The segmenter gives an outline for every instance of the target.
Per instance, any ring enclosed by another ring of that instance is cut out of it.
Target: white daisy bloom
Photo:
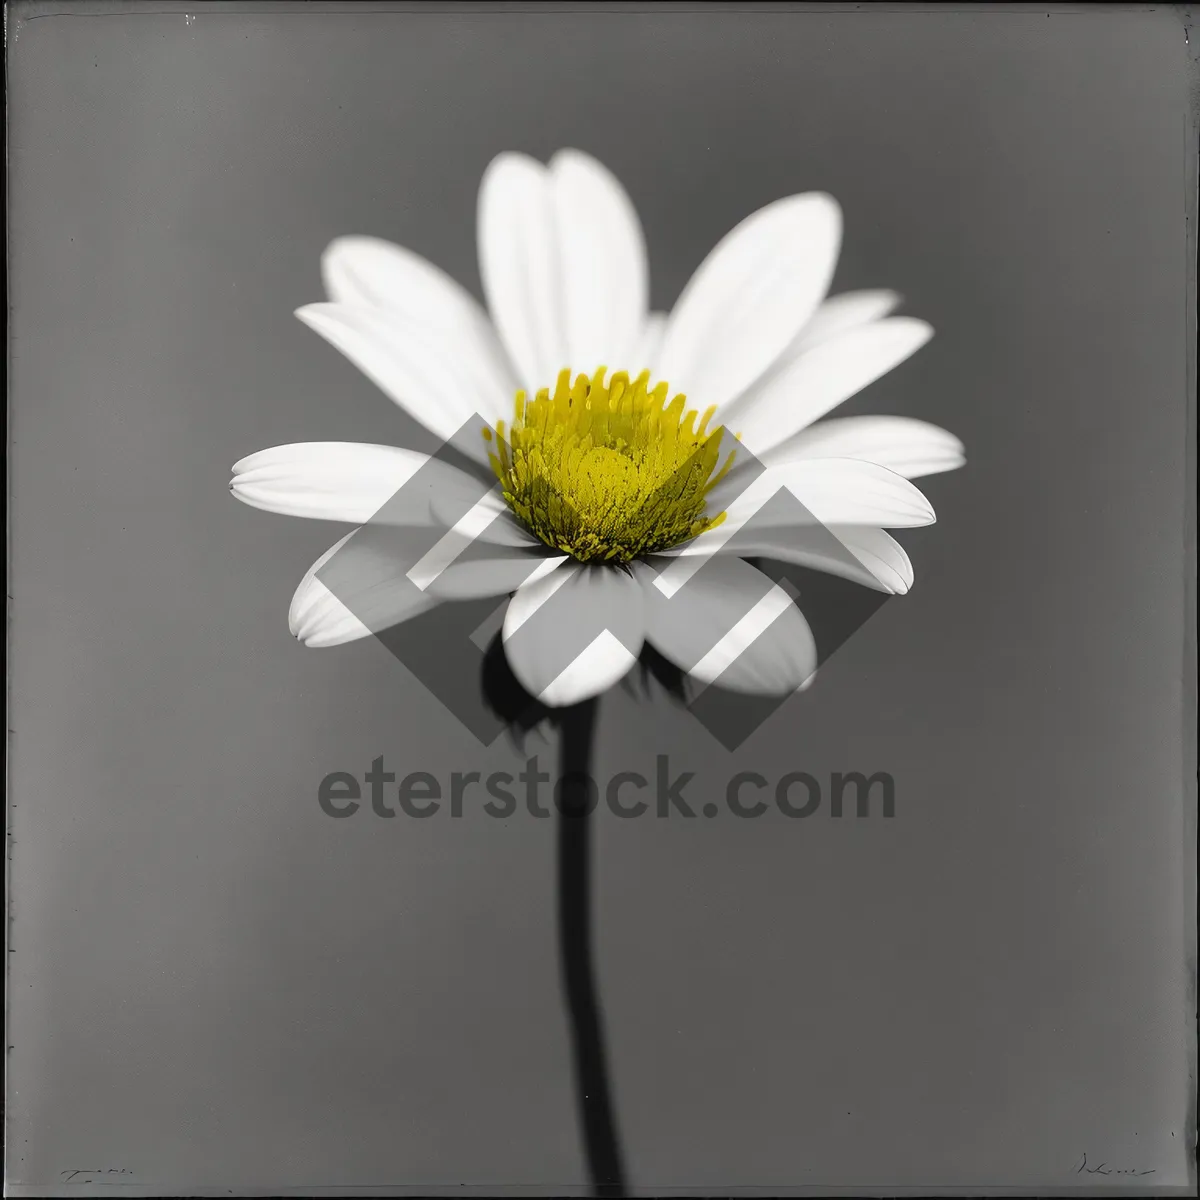
[[[913,581],[912,563],[886,530],[933,523],[933,509],[910,479],[963,465],[963,444],[945,429],[903,417],[821,418],[914,353],[933,333],[923,320],[891,315],[899,297],[885,290],[826,296],[841,243],[841,210],[828,194],[810,193],[780,199],[741,221],[700,264],[669,315],[649,311],[647,254],[637,213],[621,185],[598,161],[566,149],[545,165],[518,153],[503,153],[486,168],[478,200],[478,252],[488,311],[438,268],[404,248],[364,236],[336,239],[321,259],[328,301],[302,307],[296,315],[342,352],[413,418],[466,453],[467,470],[404,448],[346,443],[308,443],[269,448],[235,463],[232,493],[255,508],[358,525],[313,565],[294,594],[289,617],[292,633],[307,646],[331,646],[375,633],[448,600],[510,595],[501,633],[513,672],[530,693],[551,705],[573,704],[606,690],[630,669],[646,641],[700,682],[749,692],[782,694],[808,685],[818,664],[812,633],[791,596],[744,558],[761,556],[840,574],[891,594],[906,593]]]

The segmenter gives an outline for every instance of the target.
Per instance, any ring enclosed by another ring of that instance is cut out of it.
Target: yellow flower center
[[[707,515],[706,495],[732,465],[733,452],[720,464],[721,430],[707,431],[714,407],[700,415],[685,408],[686,396],[678,394],[668,403],[668,383],[661,382],[651,389],[647,370],[631,381],[627,373],[618,371],[607,383],[603,366],[591,376],[560,371],[554,392],[543,388],[532,401],[518,391],[513,424],[497,423],[496,452],[489,456],[510,511],[543,542],[583,562],[625,563],[641,555],[669,548],[719,524],[726,514]]]

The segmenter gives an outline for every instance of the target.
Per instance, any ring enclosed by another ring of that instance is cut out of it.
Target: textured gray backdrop
[[[918,570],[914,593],[886,605],[797,699],[730,756],[684,712],[614,693],[603,702],[599,771],[652,769],[656,752],[697,775],[688,796],[717,799],[734,770],[891,771],[898,787],[895,819],[600,820],[598,949],[619,1110],[633,1181],[643,1188],[1068,1186],[1119,1182],[1076,1174],[1083,1154],[1157,1189],[1187,1181],[1190,1046],[1187,1037],[1184,648],[1186,45],[1171,11],[470,11],[153,11],[23,8],[9,13],[12,303],[12,878],[8,1180],[42,1193],[76,1169],[149,1191],[378,1185],[568,1188],[583,1181],[554,948],[552,821],[327,819],[315,803],[318,780],[333,770],[503,770],[522,760],[504,741],[484,751],[374,642],[308,652],[289,638],[285,611],[296,581],[339,528],[245,509],[225,489],[235,459],[275,443],[327,439],[429,444],[366,379],[290,314],[321,295],[317,256],[335,234],[373,233],[415,248],[478,292],[473,216],[479,174],[498,150],[588,149],[618,172],[641,211],[651,247],[654,304],[665,307],[715,240],[751,209],[793,190],[826,189],[844,205],[847,233],[835,287],[895,286],[938,331],[929,348],[846,407],[930,418],[964,437],[969,467],[925,482],[941,521],[904,537]]]

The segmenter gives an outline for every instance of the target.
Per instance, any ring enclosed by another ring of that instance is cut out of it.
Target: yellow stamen
[[[664,381],[651,388],[648,370],[631,381],[627,373],[618,371],[607,383],[602,366],[590,376],[561,371],[553,393],[544,388],[530,401],[524,392],[516,393],[513,424],[498,423],[495,452],[488,454],[510,509],[541,541],[583,562],[625,563],[641,555],[667,549],[721,523],[725,514],[707,515],[706,496],[732,465],[733,452],[720,464],[721,430],[707,431],[715,406],[702,413],[685,409],[686,397],[679,393],[667,404],[669,389]]]

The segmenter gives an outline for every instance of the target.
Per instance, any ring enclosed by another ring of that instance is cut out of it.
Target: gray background
[[[652,770],[656,752],[695,774],[690,800],[719,799],[732,772],[889,770],[898,782],[895,819],[600,820],[599,958],[619,1110],[633,1181],[642,1188],[1073,1186],[1083,1153],[1159,1188],[1187,1181],[1189,1073],[1185,804],[1185,633],[1187,72],[1182,21],[1169,11],[575,12],[153,12],[10,13],[12,613],[9,1181],[43,1190],[66,1171],[114,1169],[147,1190],[386,1184],[568,1187],[583,1181],[554,948],[553,821],[325,818],[315,803],[318,781],[335,770],[499,770],[523,760],[504,740],[484,750],[374,641],[308,652],[289,638],[285,610],[299,576],[340,529],[243,508],[225,490],[233,461],[275,443],[331,439],[430,445],[409,419],[290,313],[321,295],[317,256],[335,234],[372,233],[412,246],[478,292],[473,219],[479,174],[497,151],[583,147],[615,169],[641,211],[651,247],[654,303],[666,307],[714,240],[755,207],[795,190],[828,189],[845,208],[847,235],[835,289],[894,285],[938,331],[931,345],[844,410],[907,413],[947,425],[967,442],[969,467],[925,482],[941,521],[904,537],[918,571],[914,593],[887,605],[830,661],[818,682],[730,755],[683,711],[613,693],[603,702],[598,771]]]

